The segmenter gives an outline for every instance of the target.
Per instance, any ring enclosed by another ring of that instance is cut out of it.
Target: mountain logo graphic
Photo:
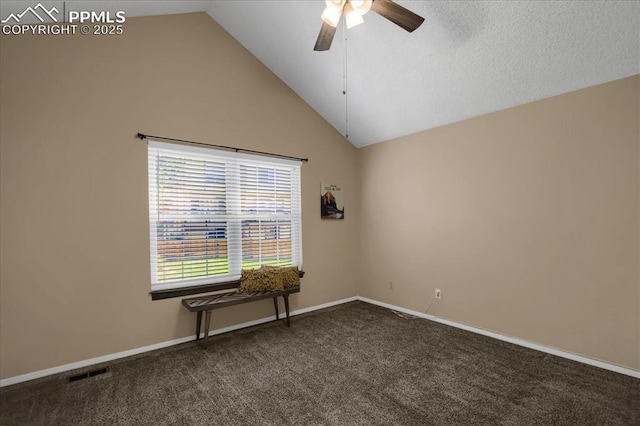
[[[16,24],[19,23],[22,18],[29,13],[36,17],[40,22],[45,22],[45,18],[48,16],[53,22],[58,22],[57,18],[54,13],[58,15],[59,11],[56,7],[52,7],[49,11],[39,2],[35,7],[28,6],[22,13],[16,14],[12,13],[4,20],[0,21],[2,24],[6,24],[13,20]]]

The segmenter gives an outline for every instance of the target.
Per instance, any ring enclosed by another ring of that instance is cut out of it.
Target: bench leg
[[[207,345],[210,328],[211,312],[211,310],[207,310],[205,314],[205,326],[204,343],[205,349]]]
[[[287,326],[290,327],[290,315],[288,294],[286,294],[282,296],[284,299],[286,312]]]
[[[202,311],[197,311],[196,328],[196,340],[198,340],[200,339],[200,335],[202,318]]]
[[[279,318],[279,312],[277,300],[277,297],[274,297],[273,299],[275,310],[276,320],[280,319]]]

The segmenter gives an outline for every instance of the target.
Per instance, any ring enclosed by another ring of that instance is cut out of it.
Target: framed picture
[[[344,189],[342,185],[332,184],[327,184],[321,183],[321,219],[337,219],[341,220],[344,219]]]

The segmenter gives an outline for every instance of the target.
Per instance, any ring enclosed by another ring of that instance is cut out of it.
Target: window
[[[300,188],[300,162],[289,160],[150,141],[148,150],[149,177],[150,242],[152,291],[227,282],[239,279],[242,269],[251,269],[262,265],[295,266],[302,267]]]

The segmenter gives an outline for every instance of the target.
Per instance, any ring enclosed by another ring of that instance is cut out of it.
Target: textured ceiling
[[[209,10],[210,15],[339,131],[345,135],[347,117],[349,139],[356,147],[364,146],[555,95],[640,73],[640,2],[585,1],[396,1],[400,4],[425,18],[424,24],[413,33],[408,33],[373,12],[365,14],[365,23],[347,31],[347,43],[340,25],[330,52],[312,51],[321,23],[319,18],[325,3],[316,1],[214,1]],[[345,98],[342,94],[345,47],[346,55],[348,102],[345,112]]]
[[[640,73],[640,1],[396,1],[424,18],[424,24],[411,35],[373,12],[365,14],[365,23],[347,31],[348,41],[340,24],[330,51],[316,53],[313,48],[321,24],[320,15],[324,8],[324,1],[229,0],[219,1],[66,1],[66,8],[90,10],[125,10],[128,16],[151,15],[205,11],[341,133],[347,134],[354,145],[360,147],[506,108]],[[0,3],[1,18],[38,1],[4,2]],[[347,77],[347,96],[343,95],[345,68]],[[42,1],[45,6],[62,2]]]

